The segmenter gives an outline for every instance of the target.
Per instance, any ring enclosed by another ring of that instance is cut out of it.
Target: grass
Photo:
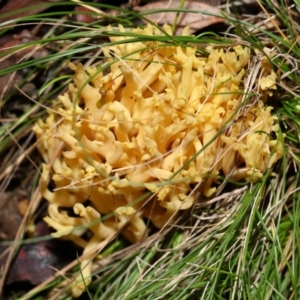
[[[272,65],[278,77],[277,90],[269,101],[274,108],[273,112],[278,118],[284,142],[284,157],[255,184],[235,184],[225,181],[212,199],[199,199],[191,212],[185,213],[177,223],[153,234],[143,243],[130,245],[122,238],[109,241],[100,254],[99,260],[95,260],[92,268],[94,280],[88,288],[88,298],[93,299],[285,299],[300,299],[299,274],[300,270],[299,243],[300,206],[299,195],[299,164],[300,160],[299,121],[300,106],[299,97],[299,72],[300,44],[298,23],[300,4],[297,0],[290,7],[284,2],[260,1],[261,11],[259,17],[247,20],[246,16],[226,16],[227,21],[234,29],[222,35],[205,32],[196,37],[161,37],[161,41],[166,43],[199,45],[199,53],[205,56],[205,46],[212,43],[215,47],[240,43],[266,53],[266,47],[271,48],[274,55],[271,59]],[[66,1],[53,4],[51,11],[22,18],[18,24],[29,24],[39,38],[25,44],[6,49],[0,53],[0,62],[30,46],[30,51],[22,55],[18,62],[0,70],[0,76],[15,76],[16,72],[26,72],[18,88],[12,89],[1,100],[0,154],[3,159],[0,165],[0,191],[19,190],[31,196],[31,201],[15,239],[18,243],[12,245],[8,263],[12,259],[23,238],[27,223],[33,222],[40,212],[41,197],[37,188],[37,178],[40,174],[41,159],[36,157],[36,146],[31,129],[32,125],[39,117],[43,117],[55,96],[65,90],[72,76],[66,65],[67,60],[74,62],[82,61],[85,65],[96,63],[101,54],[99,45],[108,44],[107,35],[125,35],[117,30],[116,25],[121,22],[125,28],[135,26],[135,20],[148,17],[119,8],[120,16],[107,16],[100,22],[84,24],[66,18],[75,3]],[[69,281],[65,281],[65,275],[81,274],[76,260],[59,273],[64,275],[51,278],[25,295],[23,299],[38,299],[47,295],[47,299],[70,299]],[[17,91],[27,82],[32,82],[37,85],[29,95],[23,95]],[[38,48],[47,49],[47,55],[36,59],[32,56]],[[0,32],[3,36],[11,31],[12,23],[4,23]],[[125,32],[133,41],[150,38]],[[107,5],[90,4],[97,9],[113,8]],[[107,30],[101,25],[111,23],[114,30]],[[24,188],[24,177],[30,184]],[[268,28],[261,25],[261,19]]]

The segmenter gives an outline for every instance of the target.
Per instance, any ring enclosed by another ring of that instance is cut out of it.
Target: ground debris
[[[18,210],[18,196],[16,195],[12,192],[6,192],[8,193],[3,193],[1,194],[0,205],[0,240],[13,240],[16,233],[21,222],[22,218]]]
[[[176,21],[176,34],[180,34],[185,26],[189,26],[192,33],[214,24],[224,22],[224,18],[221,17],[220,10],[218,7],[219,3],[219,0],[210,1],[210,3],[208,4],[201,1],[185,1],[183,5],[182,5],[180,0],[174,0],[172,1],[152,1],[143,6],[135,7],[134,10],[142,14],[145,13],[145,17],[149,20],[154,23],[161,24],[168,24],[172,25],[175,19]],[[175,11],[173,11],[179,9],[191,10],[188,12],[183,12],[179,13]],[[156,10],[162,10],[165,12],[159,12]],[[171,11],[164,11],[168,9]]]
[[[67,242],[61,242],[51,239],[50,235],[50,230],[46,224],[41,220],[35,227],[35,241],[21,246],[17,255],[11,265],[8,275],[6,279],[5,286],[8,287],[13,284],[24,282],[34,286],[43,282],[52,276],[57,270],[62,268],[70,262],[74,257],[75,249]],[[0,259],[0,268],[5,264],[6,256],[5,256]],[[5,253],[6,247],[0,246],[1,253]],[[43,237],[42,241],[36,242],[38,237]],[[49,239],[43,240],[49,236]]]
[[[12,52],[13,49],[20,46],[35,40],[35,38],[29,30],[24,29],[18,34],[13,34],[15,35],[8,34],[0,38],[0,70],[4,70],[13,66],[19,63],[20,61],[25,60],[31,57],[35,58],[39,58],[47,55],[48,51],[43,48],[38,48],[34,49],[34,46],[26,47],[17,50]],[[15,85],[17,85],[23,81],[26,74],[26,69],[22,72],[15,72],[1,76],[0,77],[0,99],[7,95],[14,89]],[[26,82],[22,87],[23,92],[31,95],[31,97],[35,94],[35,85],[30,82]]]

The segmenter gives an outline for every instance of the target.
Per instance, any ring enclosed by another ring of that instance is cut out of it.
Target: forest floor
[[[122,23],[127,29],[147,23],[170,24],[176,35],[180,36],[185,26],[190,26],[191,33],[198,36],[201,44],[227,46],[241,44],[253,49],[272,49],[274,56],[269,58],[277,77],[277,89],[267,102],[274,107],[273,114],[278,117],[281,133],[285,137],[283,158],[258,183],[236,186],[230,181],[204,204],[197,207],[173,228],[167,228],[159,234],[151,227],[152,234],[144,244],[131,245],[122,237],[111,245],[93,267],[95,281],[81,299],[160,299],[203,299],[300,299],[299,271],[300,267],[299,244],[299,229],[300,207],[298,188],[299,184],[299,147],[300,143],[299,126],[299,64],[300,52],[299,31],[300,3],[252,0],[223,2],[219,0],[205,1],[192,0],[148,1],[71,1],[21,0],[9,1],[1,0],[0,5],[0,273],[0,293],[4,299],[59,299],[70,299],[69,283],[63,280],[78,272],[78,262],[83,250],[68,241],[55,239],[50,236],[51,230],[43,220],[47,213],[48,204],[39,193],[39,181],[43,160],[36,148],[36,137],[31,128],[37,119],[45,117],[46,108],[52,107],[51,101],[65,90],[72,73],[67,66],[66,61],[86,63],[98,51],[97,46],[108,42],[108,36],[97,34],[98,27]],[[146,265],[159,267],[163,275],[151,273],[152,268],[138,265],[139,259],[144,261]],[[199,281],[188,281],[178,274],[199,274]],[[186,262],[173,271],[168,271],[179,261]],[[214,206],[224,199],[232,199],[226,205]],[[231,216],[222,223],[227,208]],[[233,212],[234,203],[241,203]],[[130,295],[124,291],[132,289]],[[155,276],[159,276],[160,280],[155,281]]]

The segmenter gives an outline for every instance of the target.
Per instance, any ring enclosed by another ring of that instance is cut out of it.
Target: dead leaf
[[[51,240],[27,244],[21,246],[16,257],[11,266],[5,284],[8,285],[21,282],[27,282],[33,285],[37,285],[46,280],[54,274],[56,269],[60,269],[62,268],[75,258],[75,248],[70,246],[69,242],[55,240],[51,239]],[[49,227],[42,221],[36,225],[35,233],[35,237],[40,236],[49,235],[50,231]],[[0,266],[5,264],[6,257],[0,258]],[[0,250],[4,251],[6,249],[0,246]]]
[[[30,47],[25,47],[6,56],[0,59],[0,69],[3,70],[17,64],[19,60],[30,53],[33,58],[37,58],[45,56],[49,53],[47,50],[43,48],[38,49],[32,52],[30,52],[34,49],[34,45]],[[8,34],[0,38],[0,54],[3,54],[7,51],[19,46],[23,45],[36,39],[28,30],[24,30],[19,34],[14,35]],[[8,94],[13,89],[15,84],[17,84],[23,80],[23,75],[19,72],[12,74],[7,74],[3,76],[0,76],[0,99],[4,96]],[[25,91],[28,86],[25,85],[23,91]],[[32,90],[32,87],[29,89]]]
[[[9,271],[7,279],[6,284],[10,284],[25,281],[31,283],[32,285],[36,285],[46,280],[53,275],[54,271],[51,267],[53,265],[55,256],[51,252],[51,248],[47,247],[47,242],[40,242],[42,243],[25,245],[21,247],[16,258]]]
[[[56,1],[54,0],[50,1],[44,0],[15,0],[11,1],[5,1],[3,5],[0,8],[0,23],[18,18],[19,18],[35,14],[43,11],[50,7],[51,7],[53,1]]]
[[[176,23],[176,33],[180,34],[185,26],[189,26],[192,33],[201,29],[214,24],[224,22],[224,18],[221,17],[220,13],[220,9],[218,8],[219,0],[212,0],[211,5],[194,0],[193,1],[189,0],[185,0],[183,7],[181,7],[181,0],[171,0],[167,1],[151,2],[141,7],[136,7],[135,11],[139,12],[144,13],[145,17],[151,21],[157,24],[164,24],[166,23],[172,25],[177,16],[177,12],[158,12],[154,10],[178,9],[182,8],[194,11],[192,12],[183,12],[179,14]],[[153,11],[148,14],[146,10]],[[215,16],[209,14],[219,15]]]
[[[78,22],[87,23],[91,23],[95,21],[96,19],[96,18],[91,12],[91,10],[85,7],[80,6],[76,6],[74,10],[76,12],[75,17],[76,21]]]

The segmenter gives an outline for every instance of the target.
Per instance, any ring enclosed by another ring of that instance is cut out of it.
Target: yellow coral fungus
[[[58,104],[49,114],[45,121],[39,120],[33,128],[39,141],[39,149],[47,165],[55,154],[58,146],[63,142],[63,150],[54,160],[52,167],[44,165],[40,184],[42,194],[49,202],[49,216],[44,220],[57,231],[53,236],[69,238],[85,249],[84,253],[90,252],[93,245],[115,235],[121,228],[124,235],[132,242],[140,241],[147,236],[145,219],[150,220],[157,227],[163,227],[178,211],[189,209],[195,202],[198,194],[192,189],[201,183],[203,196],[211,196],[215,191],[218,183],[216,179],[219,174],[237,180],[257,181],[282,155],[282,143],[276,137],[278,130],[275,117],[271,115],[271,107],[265,107],[261,100],[246,106],[241,102],[246,102],[244,79],[251,57],[248,47],[239,46],[223,49],[208,48],[208,57],[198,55],[195,46],[184,47],[163,45],[159,42],[142,42],[126,43],[127,37],[111,37],[111,40],[123,43],[102,47],[106,60],[99,68],[68,64],[75,73],[73,83],[69,85],[69,92],[58,97]],[[260,93],[268,94],[270,89],[276,88],[273,70],[264,68],[261,72],[260,85],[257,89]],[[158,29],[148,24],[146,28],[133,30],[135,34],[150,35],[163,35]],[[79,280],[74,283],[73,294],[79,296],[85,285]],[[84,278],[89,279],[91,255],[81,263],[87,265]],[[56,187],[51,193],[47,187],[47,179],[50,174]],[[81,237],[88,228],[92,235],[89,242]],[[104,222],[100,221],[100,215],[112,214]],[[73,208],[75,216],[70,217],[67,208]],[[171,35],[170,26],[163,29]],[[89,206],[84,205],[89,199]]]

